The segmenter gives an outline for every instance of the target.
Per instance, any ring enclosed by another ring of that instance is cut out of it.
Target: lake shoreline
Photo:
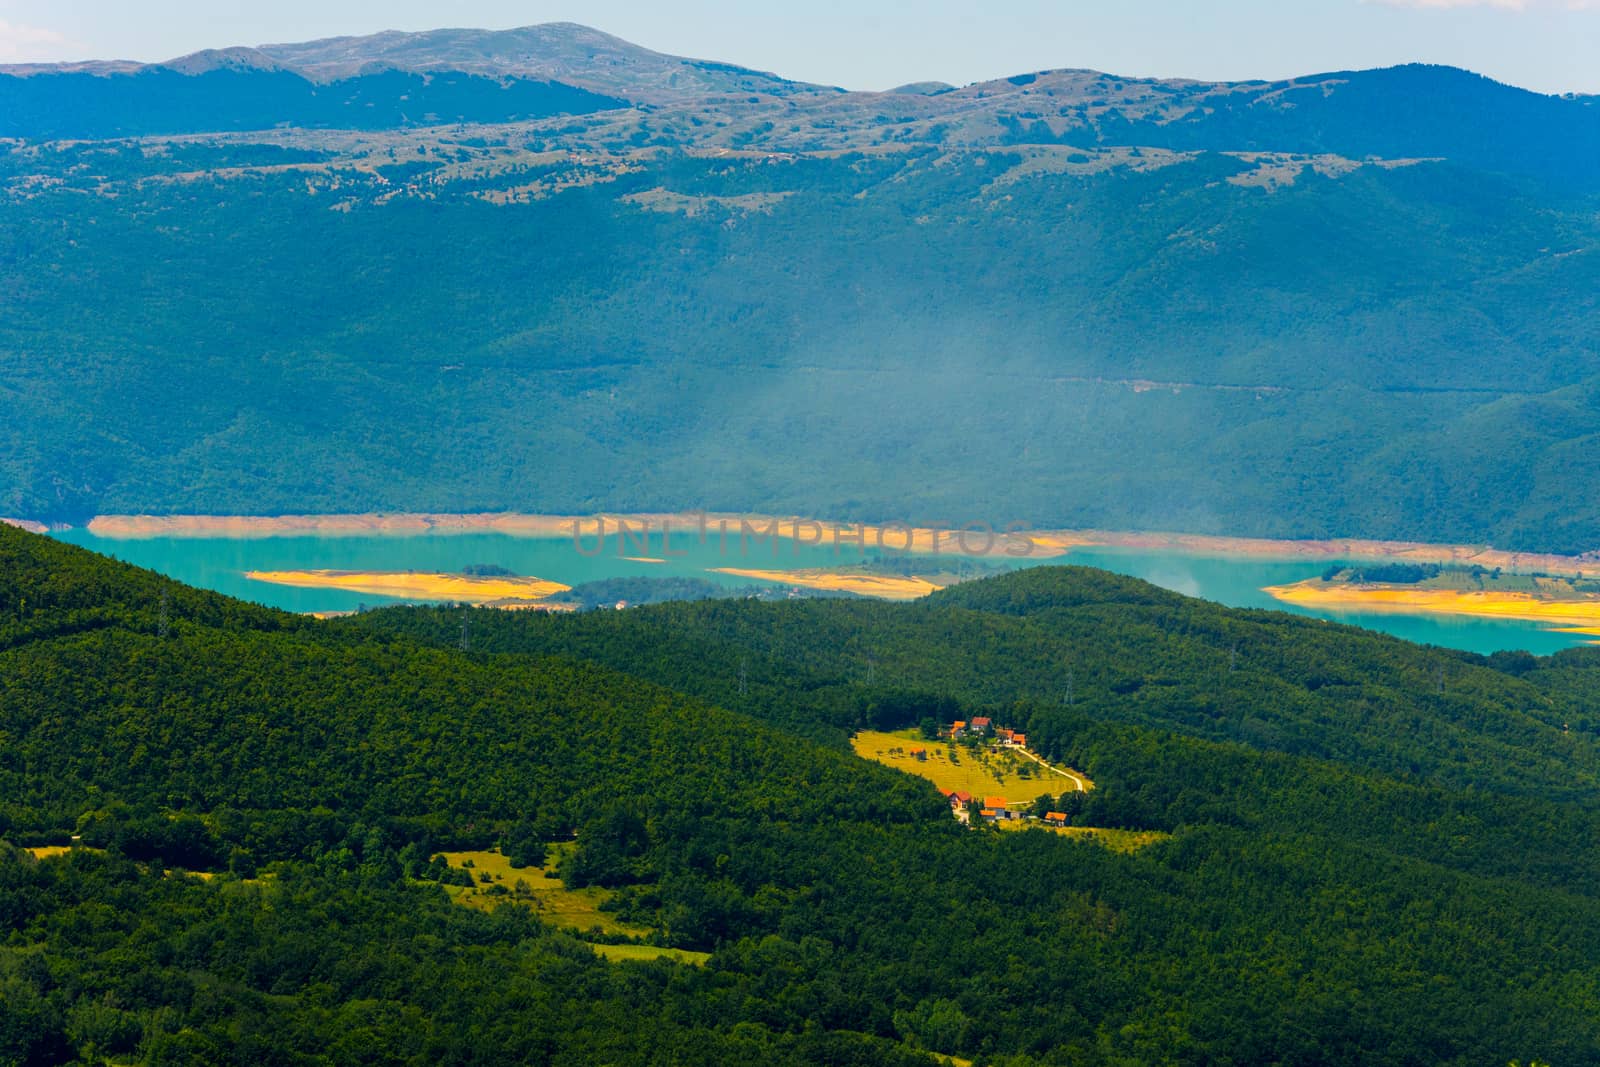
[[[1230,558],[1347,561],[1402,561],[1570,576],[1600,572],[1600,559],[1503,550],[1483,545],[1457,545],[1347,538],[1293,540],[1143,531],[1045,529],[969,534],[892,524],[839,523],[802,517],[723,513],[602,513],[584,516],[504,513],[404,513],[310,514],[277,516],[99,515],[85,527],[93,535],[110,540],[142,540],[160,538],[255,538],[313,536],[409,536],[495,533],[528,538],[571,538],[581,546],[596,546],[601,531],[614,540],[622,528],[659,539],[663,531],[729,538],[769,536],[775,525],[779,538],[852,549],[861,543],[890,552],[992,558],[1059,558],[1080,547],[1175,552]]]
[[[1263,590],[1282,603],[1325,612],[1387,612],[1409,615],[1445,615],[1539,623],[1574,634],[1593,635],[1600,626],[1600,597],[1541,597],[1530,593],[1420,588],[1381,583],[1324,582],[1318,578],[1269,588]]]
[[[570,516],[477,516],[460,519],[380,514],[297,518],[165,517],[140,522],[96,523],[96,530],[146,533],[146,537],[105,537],[84,528],[51,531],[57,538],[221,593],[293,612],[345,611],[395,602],[476,602],[496,608],[536,603],[551,610],[563,600],[480,599],[489,590],[456,587],[453,576],[534,575],[570,586],[622,578],[695,578],[731,588],[759,581],[768,588],[837,586],[841,579],[875,579],[845,592],[905,599],[951,581],[1032,566],[1074,564],[1125,574],[1183,594],[1243,608],[1284,610],[1364,625],[1409,640],[1481,652],[1522,647],[1543,655],[1582,643],[1578,634],[1556,632],[1548,622],[1344,609],[1331,613],[1281,602],[1262,590],[1358,565],[1351,557],[1460,559],[1494,563],[1484,550],[1402,544],[1273,541],[1141,532],[1060,531],[1031,535],[1033,558],[1007,558],[998,539],[993,554],[954,555],[953,536],[941,532],[943,556],[901,554],[905,529],[884,528],[889,552],[877,550],[874,536],[848,527],[838,549],[820,526],[801,521],[798,540],[788,519],[780,522],[782,538],[762,540],[773,521],[746,516],[756,531],[746,546],[738,518],[730,518],[726,545],[720,542],[719,516],[707,516],[708,540],[697,540],[696,516],[670,515],[673,537],[665,545],[658,520],[646,546],[633,541],[621,546],[608,518],[608,536],[601,546],[592,516],[582,520],[580,543],[572,541]],[[344,583],[375,573],[451,575],[450,588],[398,589],[389,584],[357,590]],[[247,572],[345,571],[341,580],[289,585],[251,580]],[[1552,573],[1590,561],[1563,561],[1517,556],[1516,564]],[[926,552],[933,532],[924,530],[914,545]],[[759,576],[718,573],[723,569],[764,572]],[[320,536],[318,529],[342,529],[343,535]],[[1600,566],[1590,565],[1586,574],[1600,580]],[[970,547],[983,548],[983,537],[972,537]],[[636,530],[644,516],[631,515]]]

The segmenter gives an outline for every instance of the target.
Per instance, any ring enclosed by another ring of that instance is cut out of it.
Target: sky
[[[1455,64],[1536,91],[1600,93],[1600,0],[1019,0],[892,2],[881,0],[808,0],[803,4],[749,0],[294,0],[0,0],[0,63],[97,58],[159,61],[204,48],[304,40],[338,35],[457,26],[507,28],[551,21],[581,22],[658,51],[734,62],[794,78],[858,89],[882,89],[913,81],[936,80],[959,84],[1046,68],[1085,67],[1128,76],[1192,77],[1214,81],[1280,77],[1415,62]]]

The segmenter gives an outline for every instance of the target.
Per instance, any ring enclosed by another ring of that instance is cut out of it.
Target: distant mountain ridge
[[[115,62],[0,66],[0,136],[54,139],[211,133],[293,127],[373,129],[463,122],[500,123],[731,94],[779,97],[800,93],[838,92],[725,63],[677,58],[650,51],[587,27],[558,23],[505,31],[443,30],[327,39],[303,43],[209,49],[152,65]]]
[[[1133,145],[1177,151],[1263,151],[1334,154],[1350,158],[1446,158],[1568,186],[1600,189],[1600,107],[1592,97],[1547,97],[1452,68],[1413,65],[1380,70],[1323,74],[1272,82],[1215,83],[1131,78],[1073,69],[1030,72],[956,88],[933,81],[882,92],[848,92],[726,63],[666,55],[578,24],[553,23],[500,31],[451,29],[206,50],[158,64],[107,63],[0,67],[0,136],[39,138],[143,136],[297,127],[373,129],[463,122],[500,123],[618,109],[663,110],[692,119],[688,135],[655,142],[685,147],[712,142],[721,130],[749,131],[734,147],[758,146],[786,151],[869,147],[877,143],[1056,144],[1093,147]]]
[[[723,62],[684,58],[655,52],[594,29],[571,23],[550,23],[509,30],[443,29],[420,32],[387,31],[360,37],[337,37],[304,42],[204,50],[158,63],[107,61],[0,65],[0,76],[23,77],[53,74],[82,74],[103,77],[135,74],[159,68],[196,76],[218,69],[271,72],[290,71],[319,84],[393,71],[427,74],[453,71],[487,78],[566,82],[648,103],[663,97],[708,93],[765,93],[771,95],[843,91],[801,82]]]
[[[1051,69],[968,85],[847,93],[717,62],[669,57],[578,26],[437,32],[210,51],[152,67],[96,64],[0,74],[0,404],[0,514],[73,522],[100,513],[675,510],[702,506],[880,521],[960,515],[1055,526],[1305,538],[1368,537],[1582,553],[1600,542],[1600,110],[1592,98],[1541,96],[1451,68],[1416,66],[1227,85]],[[798,440],[850,442],[836,462],[796,453]],[[186,399],[169,388],[180,366],[200,391]]]
[[[731,64],[665,55],[585,26],[571,23],[551,23],[501,31],[448,29],[411,33],[391,31],[374,35],[261,46],[260,52],[315,79],[334,80],[385,68],[419,72],[456,70],[488,77],[523,78],[565,82],[647,103],[698,93],[762,93],[780,96],[803,92],[835,91]]]

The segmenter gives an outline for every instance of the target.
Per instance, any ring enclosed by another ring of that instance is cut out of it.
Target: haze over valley
[[[72,523],[100,514],[737,509],[881,521],[955,515],[1037,525],[1262,536],[1395,538],[1577,554],[1600,545],[1594,450],[1597,115],[1592,99],[1539,96],[1453,69],[1414,67],[1232,85],[1130,80],[1086,71],[1027,72],[982,85],[854,94],[716,63],[666,57],[579,26],[501,32],[441,31],[201,53],[163,66],[16,67],[0,78],[0,230],[8,303],[0,327],[0,378],[14,398],[0,461],[0,515]]]
[[[502,31],[448,29],[209,49],[166,62],[83,61],[0,66],[0,1064],[966,1067],[1552,1067],[1600,1062],[1600,112],[1596,97],[1534,93],[1453,67],[1417,64],[1226,84],[1061,68],[866,93],[658,51],[565,21]],[[1197,19],[1264,15],[1245,1],[891,8],[865,0],[903,63],[955,19],[988,40],[1000,18],[1034,30],[1131,19],[1149,56],[1179,36],[1203,64],[1227,51]],[[1582,50],[1600,15],[1586,4],[1321,1],[1279,8],[1263,24],[1480,28]],[[0,56],[79,55],[72,4],[0,3]],[[328,27],[340,3],[285,1],[205,24]],[[705,33],[772,24],[756,4],[697,20],[703,2],[670,13]],[[101,6],[93,31],[145,55],[125,10]],[[190,33],[182,0],[148,0],[148,32]]]

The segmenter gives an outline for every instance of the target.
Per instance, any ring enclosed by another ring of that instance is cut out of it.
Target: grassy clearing
[[[852,746],[857,755],[931,781],[945,790],[970,792],[975,798],[1003,795],[1012,809],[1027,807],[1038,797],[1074,791],[1079,780],[1089,789],[1093,783],[1079,773],[1044,766],[1013,750],[973,750],[940,742],[926,742],[915,729],[892,733],[863,730],[852,739]],[[1169,833],[1085,827],[1048,827],[1031,819],[999,822],[1001,830],[1012,832],[1034,829],[1089,841],[1116,852],[1131,853],[1170,837]],[[909,754],[918,747],[926,750],[926,760],[918,760]],[[1028,778],[1020,772],[1028,767]]]
[[[665,959],[693,966],[703,966],[710,957],[709,953],[636,944],[595,944],[591,946],[596,953],[609,960],[616,961],[627,961]]]
[[[469,870],[478,884],[473,887],[444,886],[447,893],[459,904],[488,911],[507,903],[532,908],[546,924],[582,935],[621,936],[639,939],[654,933],[651,929],[620,921],[599,907],[613,894],[601,888],[570,889],[555,874],[557,864],[571,845],[552,845],[544,868],[512,868],[508,858],[497,851],[444,852],[443,857],[451,867]],[[696,966],[703,965],[710,954],[641,944],[591,944],[594,951],[611,961],[665,959]]]
[[[76,846],[39,846],[22,849],[29,853],[36,859],[41,860],[67,854]]]
[[[1140,831],[1117,829],[1072,826],[1066,827],[1048,827],[1036,822],[1009,822],[999,824],[1003,830],[1014,831],[1037,829],[1063,836],[1079,838],[1099,845],[1111,851],[1128,854],[1170,838],[1172,834],[1162,831]]]
[[[945,790],[971,793],[974,797],[1005,796],[1009,807],[1026,806],[1042,795],[1054,796],[1077,790],[1079,779],[1088,787],[1093,784],[1081,775],[1057,773],[1017,751],[972,749],[940,741],[926,742],[915,729],[893,733],[862,731],[851,740],[856,755],[926,779]],[[918,747],[926,750],[926,760],[918,760],[909,754]]]
[[[488,911],[503,903],[518,903],[531,907],[550,925],[583,933],[597,931],[602,934],[642,937],[651,933],[649,929],[621,922],[599,908],[611,895],[608,891],[594,887],[574,890],[566,886],[554,873],[561,852],[553,848],[544,868],[512,868],[508,858],[497,851],[446,852],[442,854],[450,866],[470,870],[478,884],[472,888],[449,886],[444,887],[458,903]]]

